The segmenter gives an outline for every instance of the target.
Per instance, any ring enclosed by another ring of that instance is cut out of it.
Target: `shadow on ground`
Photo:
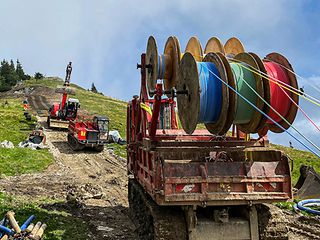
[[[82,153],[89,154],[97,154],[98,152],[93,149],[89,147],[86,148],[82,150],[78,151],[73,151],[66,140],[65,142],[59,141],[52,141],[52,144],[58,149],[60,153],[67,154],[78,154]]]

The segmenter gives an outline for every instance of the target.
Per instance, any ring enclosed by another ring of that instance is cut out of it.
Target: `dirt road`
[[[74,213],[86,221],[90,229],[88,239],[136,239],[134,232],[135,228],[128,216],[127,189],[126,160],[121,158],[116,158],[105,149],[103,152],[99,153],[88,150],[76,152],[72,151],[66,141],[67,136],[66,132],[46,130],[47,144],[55,159],[55,163],[50,166],[45,172],[37,174],[30,174],[7,178],[0,180],[0,184],[6,192],[18,195],[30,196],[34,199],[36,197],[45,197],[57,199],[66,198],[69,205],[76,206]],[[45,122],[44,118],[40,121]]]

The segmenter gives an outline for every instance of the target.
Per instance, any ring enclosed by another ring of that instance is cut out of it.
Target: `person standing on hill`
[[[66,76],[65,81],[68,85],[70,83],[70,79],[72,70],[72,62],[69,62],[68,66],[67,64],[66,72]]]

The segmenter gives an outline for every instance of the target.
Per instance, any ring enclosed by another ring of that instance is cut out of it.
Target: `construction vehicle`
[[[71,148],[75,151],[81,150],[87,147],[92,148],[99,152],[103,151],[104,145],[108,143],[109,123],[109,118],[102,116],[94,116],[93,119],[85,120],[81,120],[77,119],[69,121],[68,134],[68,142]]]
[[[128,186],[128,196],[130,212],[132,219],[137,226],[139,239],[172,240],[237,239],[287,239],[287,228],[279,210],[270,203],[290,200],[292,196],[290,166],[288,157],[280,151],[270,148],[267,141],[252,139],[247,140],[235,133],[231,136],[220,136],[212,134],[207,130],[195,130],[192,134],[188,134],[183,130],[178,128],[175,97],[180,94],[187,94],[185,90],[163,90],[162,82],[157,82],[152,91],[148,91],[146,75],[155,72],[152,61],[146,60],[146,54],[141,54],[141,64],[137,64],[141,71],[141,85],[140,96],[135,96],[127,105],[127,156],[129,181]],[[148,96],[153,94],[153,100]],[[153,56],[154,61],[159,59]]]
[[[72,120],[76,119],[78,112],[79,107],[80,109],[80,103],[78,99],[72,98],[68,98],[68,94],[73,95],[74,95],[74,90],[69,87],[70,83],[70,74],[72,73],[67,71],[65,81],[63,87],[60,87],[56,89],[57,94],[58,93],[62,93],[62,98],[60,103],[54,103],[50,107],[48,111],[47,124],[49,129],[50,128],[56,128],[67,129],[69,125],[69,121]]]
[[[300,168],[300,175],[298,180],[295,186],[294,187],[294,197],[297,199],[313,199],[320,198],[320,174],[316,172],[314,168],[311,166],[301,165]]]

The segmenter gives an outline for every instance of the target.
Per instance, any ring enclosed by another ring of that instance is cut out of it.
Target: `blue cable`
[[[212,76],[208,70],[213,72],[220,77],[218,70],[214,64],[210,62],[197,62],[198,72],[200,84],[200,112],[198,122],[203,123],[212,123],[217,121],[220,115],[222,106],[222,86],[221,82],[216,79],[216,77],[212,78]]]
[[[257,107],[252,103],[244,97],[236,90],[227,83],[225,82],[213,72],[209,69],[207,70],[212,74],[224,84],[227,86],[236,93],[244,100],[248,103],[258,111],[270,120],[279,127],[293,138],[303,146],[311,152],[316,156],[319,158],[320,158],[320,155],[315,152],[310,148],[307,146],[293,135],[278,123],[271,118]]]
[[[320,199],[306,199],[308,200],[303,200],[299,202],[298,201],[297,208],[299,209],[307,212],[310,213],[317,215],[319,215],[320,217],[320,211],[312,209],[308,207],[304,207],[305,204],[316,203],[316,204],[320,204]]]
[[[166,60],[164,55],[159,55],[158,58],[158,79],[164,79],[165,70],[166,66]]]

